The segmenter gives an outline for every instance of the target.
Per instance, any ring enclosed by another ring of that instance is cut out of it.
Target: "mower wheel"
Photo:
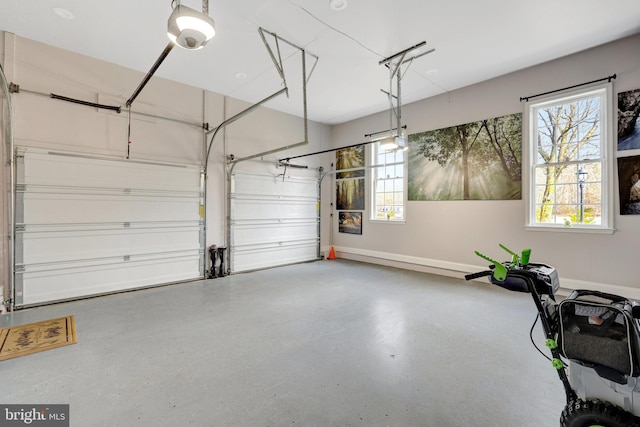
[[[633,415],[619,407],[613,405],[609,403],[596,400],[585,400],[577,399],[568,403],[562,413],[560,420],[561,427],[634,427],[639,426],[634,419]]]

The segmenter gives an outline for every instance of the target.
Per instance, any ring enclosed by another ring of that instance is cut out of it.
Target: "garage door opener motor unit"
[[[560,419],[561,427],[606,426],[640,426],[640,368],[638,358],[640,351],[640,302],[611,294],[587,290],[576,290],[558,304],[554,296],[559,288],[558,272],[552,266],[529,262],[531,252],[528,248],[517,254],[500,244],[511,256],[511,261],[499,262],[477,251],[477,255],[491,263],[489,270],[466,275],[466,281],[489,275],[491,283],[511,291],[524,292],[532,295],[542,325],[546,338],[546,345],[551,354],[550,360],[565,388],[567,402]]]

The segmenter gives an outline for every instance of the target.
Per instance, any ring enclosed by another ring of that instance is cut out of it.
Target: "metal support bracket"
[[[407,58],[407,55],[425,45],[426,41],[417,44],[379,61],[379,65],[383,65],[389,69],[389,87],[388,91],[383,89],[380,90],[386,94],[389,102],[390,117],[389,124],[389,136],[400,136],[401,130],[407,127],[401,124],[402,118],[401,109],[402,105],[401,90],[401,81],[414,59],[424,56],[435,51],[435,49],[431,49],[425,52],[411,56]],[[403,72],[403,67],[406,63],[406,66]],[[394,89],[394,78],[395,80],[395,92]]]

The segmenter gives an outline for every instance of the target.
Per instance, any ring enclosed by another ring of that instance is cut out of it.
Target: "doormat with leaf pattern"
[[[0,329],[0,361],[22,356],[73,344],[77,342],[77,338],[74,317],[72,316],[65,317]]]

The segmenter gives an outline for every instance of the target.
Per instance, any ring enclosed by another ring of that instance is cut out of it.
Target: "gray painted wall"
[[[484,262],[474,255],[474,249],[500,257],[504,254],[498,247],[498,242],[517,250],[528,246],[534,252],[531,259],[555,265],[561,276],[561,282],[568,288],[582,287],[624,292],[628,296],[640,297],[640,277],[636,271],[638,240],[640,236],[640,216],[619,216],[619,196],[615,193],[615,233],[611,235],[556,232],[525,231],[525,201],[454,201],[408,202],[405,225],[365,221],[362,236],[339,234],[334,220],[334,242],[339,256],[429,271],[435,269],[446,274],[461,275],[454,270],[473,271],[484,266]],[[619,41],[458,90],[403,106],[403,120],[410,134],[524,111],[525,105],[518,100],[522,97],[549,91],[617,74],[614,86],[614,93],[640,88],[640,34]],[[331,139],[333,146],[342,146],[364,141],[363,134],[388,127],[389,114],[381,113],[332,127]],[[617,170],[615,188],[617,193]],[[427,56],[420,61],[429,61]]]

